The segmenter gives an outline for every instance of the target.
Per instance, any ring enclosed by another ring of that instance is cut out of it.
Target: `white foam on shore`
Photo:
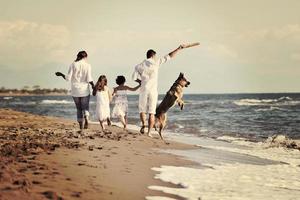
[[[238,164],[228,164],[224,165],[212,165],[213,168],[197,169],[184,167],[164,166],[152,169],[160,173],[154,177],[164,181],[176,184],[183,184],[186,188],[172,188],[160,186],[149,186],[150,189],[181,196],[191,200],[197,200],[201,198],[203,200],[216,200],[220,199],[227,200],[239,199],[245,200],[260,199],[264,200],[273,199],[283,200],[292,199],[297,199],[300,195],[300,167],[291,167],[287,165],[260,165]]]
[[[264,163],[258,164],[238,162],[234,163],[210,163],[202,160],[202,164],[206,164],[207,168],[195,168],[168,166],[164,166],[152,168],[155,171],[160,172],[154,177],[163,181],[182,185],[186,188],[172,188],[160,186],[149,186],[150,189],[181,196],[191,200],[197,200],[200,198],[203,200],[216,200],[220,199],[229,200],[235,199],[250,200],[254,199],[271,200],[276,199],[280,200],[293,199],[299,199],[300,193],[300,151],[295,149],[289,149],[279,146],[270,145],[269,141],[256,143],[248,141],[243,138],[236,138],[225,136],[221,136],[218,140],[229,141],[228,145],[218,144],[218,141],[212,142],[202,142],[199,151],[207,149],[212,149],[210,157],[215,157],[214,152],[231,152],[242,155],[253,156],[260,159],[267,159],[279,162],[272,164],[268,164]]]
[[[44,104],[72,104],[75,102],[64,100],[42,100],[41,103]]]
[[[229,147],[219,146],[214,146],[208,145],[204,147],[210,148],[227,151],[243,154],[260,157],[261,158],[268,159],[280,162],[288,163],[289,165],[296,166],[300,165],[300,151],[296,149],[288,149],[283,146],[275,146],[268,141],[264,142],[254,142],[246,141],[245,139],[241,138],[236,138],[228,136],[223,136],[216,139],[221,140],[229,141],[232,143],[248,147],[250,147],[246,149],[242,148]],[[300,145],[300,141],[296,140],[294,141]]]

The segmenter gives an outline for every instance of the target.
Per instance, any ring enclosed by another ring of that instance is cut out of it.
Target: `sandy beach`
[[[168,146],[158,139],[152,139],[132,131],[126,131],[114,126],[109,128],[111,134],[101,134],[99,125],[90,125],[90,129],[85,132],[85,137],[77,134],[77,122],[60,118],[40,116],[6,109],[0,109],[0,161],[0,200],[17,199],[114,199],[145,199],[145,196],[163,196],[178,199],[183,199],[178,196],[148,189],[148,186],[153,185],[178,188],[180,185],[169,184],[154,178],[156,172],[150,169],[161,165],[182,166],[193,166],[195,162],[184,160],[178,156],[160,152],[161,150],[174,149],[178,150],[195,149],[194,146],[173,142]]]

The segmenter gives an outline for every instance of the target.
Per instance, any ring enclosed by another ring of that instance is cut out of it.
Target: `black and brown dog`
[[[178,78],[177,79],[166,94],[164,98],[157,108],[156,109],[156,113],[155,115],[156,119],[156,123],[155,128],[158,132],[162,140],[164,141],[164,139],[162,135],[162,131],[166,125],[167,117],[167,111],[176,104],[178,104],[181,110],[184,108],[184,102],[182,98],[183,96],[183,89],[184,87],[188,87],[189,84],[190,86],[190,82],[185,78],[183,73],[180,73]]]

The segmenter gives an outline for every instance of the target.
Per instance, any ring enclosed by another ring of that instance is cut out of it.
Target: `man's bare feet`
[[[148,133],[148,137],[152,138],[154,137],[150,134],[152,133]]]
[[[140,133],[143,134],[145,133],[145,126],[142,126],[140,130]]]
[[[107,134],[113,133],[107,129],[105,129],[101,131],[104,133]]]

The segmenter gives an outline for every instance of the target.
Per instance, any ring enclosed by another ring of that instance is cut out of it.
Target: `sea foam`
[[[161,191],[183,197],[190,200],[215,200],[220,199],[229,200],[246,200],[255,199],[270,200],[277,199],[281,200],[292,199],[297,199],[300,195],[300,151],[297,149],[292,149],[287,147],[291,140],[282,135],[279,135],[268,138],[265,142],[252,142],[242,138],[236,138],[227,136],[223,136],[212,142],[201,142],[201,148],[197,151],[208,154],[199,160],[203,167],[199,168],[168,166],[162,166],[151,169],[159,173],[154,177],[163,181],[184,186],[184,188],[173,188],[162,186],[149,186],[149,189]],[[211,159],[205,159],[205,157],[209,158],[226,154],[228,161],[224,160],[218,163],[211,162]],[[262,163],[247,163],[242,160],[250,156],[258,161],[262,159]],[[231,159],[227,152],[232,152],[232,155],[245,155],[240,157],[240,161],[235,159]],[[228,141],[227,145],[224,145],[222,141]],[[264,160],[269,161],[275,162],[264,162]],[[192,156],[189,158],[196,158]]]

